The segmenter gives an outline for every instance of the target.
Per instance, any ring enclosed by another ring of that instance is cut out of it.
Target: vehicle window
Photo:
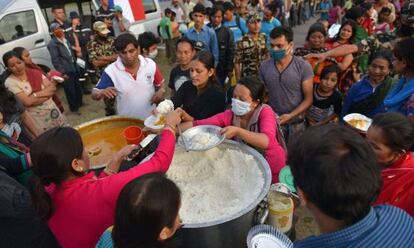
[[[37,25],[35,15],[33,10],[26,11],[9,14],[3,17],[0,21],[0,37],[2,38],[2,42],[6,43],[32,34],[37,32]]]
[[[154,0],[143,0],[144,10],[145,10],[145,14],[156,12],[157,10]]]

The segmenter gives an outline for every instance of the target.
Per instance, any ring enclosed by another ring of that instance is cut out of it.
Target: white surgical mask
[[[158,49],[155,49],[155,50],[149,53],[148,56],[149,58],[154,59],[155,59],[158,53]]]
[[[245,102],[237,99],[236,98],[232,98],[232,105],[231,103],[232,108],[232,112],[237,116],[241,116],[245,115],[251,111],[250,103]]]

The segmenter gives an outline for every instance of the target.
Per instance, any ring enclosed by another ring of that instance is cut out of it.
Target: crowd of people
[[[48,71],[34,64],[27,49],[19,46],[5,53],[2,58],[7,70],[1,78],[0,91],[0,200],[0,245],[18,247],[170,247],[172,238],[181,225],[179,215],[181,197],[179,188],[164,175],[173,160],[177,129],[185,130],[198,125],[217,125],[225,137],[247,144],[261,153],[268,162],[272,175],[272,183],[279,183],[279,172],[289,163],[299,196],[314,217],[321,233],[295,242],[294,247],[414,247],[414,146],[414,4],[412,0],[399,1],[307,0],[290,2],[253,0],[213,1],[172,0],[171,6],[165,10],[157,34],[145,32],[136,37],[129,32],[130,21],[123,17],[121,6],[109,6],[108,0],[102,0],[91,30],[82,24],[79,14],[71,11],[68,23],[62,6],[52,7],[54,19],[50,26],[52,39],[48,47],[55,70]],[[106,115],[124,115],[144,120],[153,114],[156,106],[168,96],[176,108],[165,117],[165,128],[159,132],[160,142],[153,156],[147,161],[126,171],[120,171],[121,163],[137,146],[129,145],[116,153],[99,174],[91,171],[89,157],[79,133],[68,125],[65,114],[82,114],[83,94],[91,94],[92,99],[105,102]],[[342,120],[350,113],[359,113],[373,120],[367,132],[357,132]],[[316,14],[321,16],[309,29],[304,44],[295,44],[292,26],[307,21]],[[172,66],[167,83],[155,61],[161,41],[165,46],[167,60]],[[55,91],[62,86],[70,109],[66,111]],[[97,80],[91,92],[85,82],[92,76]]]

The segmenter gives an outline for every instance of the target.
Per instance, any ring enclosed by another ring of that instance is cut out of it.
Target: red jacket
[[[110,226],[114,224],[114,215],[116,203],[118,196],[123,187],[129,182],[134,179],[145,174],[157,172],[166,172],[171,163],[175,147],[175,138],[171,131],[164,131],[161,136],[161,141],[154,155],[150,160],[132,168],[130,170],[109,176],[103,172],[98,179],[93,172],[81,177],[65,182],[58,186],[52,185],[47,188],[52,200],[54,209],[53,216],[49,219],[48,224],[61,246],[67,248],[89,248],[95,246],[101,234]]]
[[[376,201],[374,205],[381,204],[389,204],[400,208],[404,210],[414,217],[414,157],[410,152],[406,152],[396,163],[390,167],[382,171],[383,182],[383,186],[379,196]]]

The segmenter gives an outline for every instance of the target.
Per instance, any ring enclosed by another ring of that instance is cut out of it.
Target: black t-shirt
[[[209,85],[201,95],[197,95],[197,91],[196,87],[192,83],[192,81],[186,81],[180,88],[172,99],[175,107],[181,107],[190,115],[196,120],[204,119],[224,111],[226,106],[225,103],[225,95],[222,89],[218,86],[213,85]]]
[[[340,93],[336,90],[333,92],[333,94],[327,97],[323,96],[320,96],[317,91],[318,85],[314,85],[313,94],[313,102],[312,106],[308,109],[307,113],[307,117],[312,119],[318,122],[323,120],[329,116],[334,113],[339,115],[341,111],[342,105],[342,97]]]
[[[171,70],[170,75],[168,87],[176,91],[181,87],[184,82],[191,80],[190,71],[189,69],[184,71],[183,71],[179,65],[178,65]]]

